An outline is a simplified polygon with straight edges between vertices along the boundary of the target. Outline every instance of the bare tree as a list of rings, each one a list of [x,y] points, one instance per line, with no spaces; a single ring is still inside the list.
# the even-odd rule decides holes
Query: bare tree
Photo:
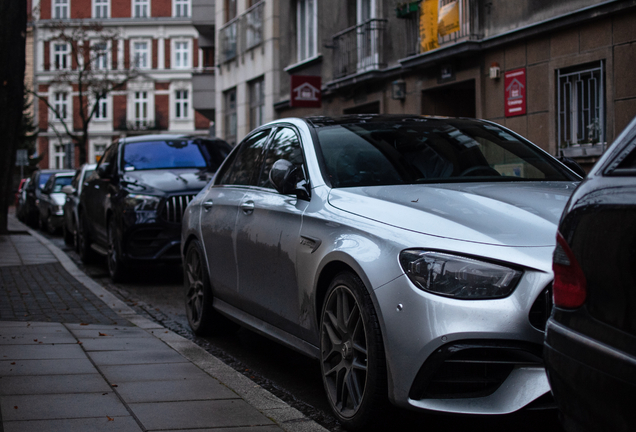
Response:
[[[0,233],[8,233],[7,221],[8,208],[13,197],[12,190],[12,182],[13,166],[15,165],[16,149],[21,138],[25,64],[26,23],[27,19],[27,6],[25,0],[0,0],[0,134],[1,138],[0,143]]]
[[[60,108],[45,95],[34,92],[37,97],[46,104],[57,122],[48,122],[60,139],[65,135],[70,138],[78,152],[80,164],[87,162],[88,127],[100,108],[100,100],[106,98],[109,93],[126,88],[126,83],[140,74],[135,67],[113,68],[112,53],[119,40],[119,36],[116,31],[106,28],[100,22],[70,22],[58,21],[40,27],[49,31],[49,43],[62,43],[69,47],[69,52],[62,55],[54,55],[48,67],[55,72],[49,84],[69,87],[77,92],[79,105],[75,111],[79,118],[76,124],[74,113],[60,112]],[[58,130],[56,124],[60,125],[63,130]]]

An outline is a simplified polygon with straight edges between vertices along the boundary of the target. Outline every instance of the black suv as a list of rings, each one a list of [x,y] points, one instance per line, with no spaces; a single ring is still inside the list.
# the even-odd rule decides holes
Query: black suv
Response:
[[[132,262],[180,262],[181,219],[186,206],[207,183],[230,151],[231,147],[224,141],[177,135],[148,135],[121,139],[107,148],[94,173],[87,178],[82,189],[78,210],[78,249],[82,261],[89,262],[94,252],[107,256],[110,276],[115,282],[124,279]]]

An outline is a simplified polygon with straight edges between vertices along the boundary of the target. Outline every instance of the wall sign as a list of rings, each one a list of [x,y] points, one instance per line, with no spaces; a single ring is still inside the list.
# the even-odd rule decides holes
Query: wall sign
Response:
[[[290,107],[296,107],[321,108],[321,76],[311,76],[291,75],[291,92]]]
[[[505,116],[509,117],[527,114],[526,113],[526,72],[525,68],[515,70],[506,72],[504,76],[505,100]]]

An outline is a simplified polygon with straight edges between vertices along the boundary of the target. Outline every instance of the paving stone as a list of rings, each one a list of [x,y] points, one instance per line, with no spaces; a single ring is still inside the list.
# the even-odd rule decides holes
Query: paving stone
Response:
[[[79,339],[106,337],[105,335],[120,338],[135,338],[148,336],[147,332],[137,327],[125,327],[103,326],[93,325],[78,327],[70,327],[73,325],[69,325],[69,329],[73,335]]]
[[[17,360],[13,361],[7,360],[0,361],[0,377],[24,375],[48,375],[59,374],[63,375],[76,374],[88,374],[97,372],[94,366],[86,357],[77,359],[41,360]]]
[[[211,428],[241,426],[271,425],[273,422],[242,400],[222,400],[175,402],[143,403],[129,405],[135,415],[147,429],[174,429]]]
[[[88,353],[89,357],[93,360],[95,364],[99,366],[104,365],[116,365],[139,364],[178,363],[189,362],[185,358],[176,352],[166,348],[162,350],[130,351],[94,351]]]
[[[142,338],[117,338],[108,336],[97,338],[86,338],[80,339],[84,350],[87,351],[128,351],[151,350],[160,350],[166,348],[171,349],[158,339],[146,334],[146,337]]]
[[[116,383],[163,380],[176,378],[179,379],[185,379],[189,380],[198,379],[202,380],[209,376],[204,372],[193,364],[187,362],[184,363],[145,364],[101,366],[100,370],[103,374],[110,382]]]
[[[142,430],[132,416],[101,416],[94,418],[72,419],[37,421],[9,421],[4,423],[4,432],[31,432],[35,431],[42,432],[84,432],[88,431],[95,432],[141,432]],[[253,431],[255,432],[271,432],[265,430],[261,431]],[[242,432],[237,430],[236,432]]]
[[[152,402],[184,401],[218,399],[239,399],[238,395],[223,385],[213,378],[208,376],[206,380],[178,379],[151,381],[146,381],[122,383],[118,383],[117,391],[126,403]]]
[[[14,360],[41,359],[83,359],[87,357],[79,344],[43,345],[7,345],[2,347],[1,353],[3,357]]]
[[[112,391],[111,387],[107,384],[101,375],[96,373],[92,374],[54,375],[28,376],[17,376],[3,377],[0,384],[0,395],[35,395],[52,394],[75,393],[88,393],[107,392]]]
[[[2,411],[3,421],[59,419],[114,416],[127,416],[128,412],[116,395],[112,393],[100,394],[66,394],[44,395],[18,395],[0,396],[0,404]]]
[[[192,429],[188,429],[187,432],[279,432],[283,430],[276,425],[271,425],[269,426],[255,426],[243,427],[221,428]],[[174,430],[162,430],[162,432],[180,432],[184,429],[176,429]]]

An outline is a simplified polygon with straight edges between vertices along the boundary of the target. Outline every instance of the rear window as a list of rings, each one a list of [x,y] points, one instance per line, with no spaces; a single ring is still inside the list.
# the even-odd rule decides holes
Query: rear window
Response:
[[[61,192],[61,191],[64,186],[71,185],[73,178],[74,177],[69,176],[66,176],[62,177],[56,177],[54,183],[52,191],[54,193]]]

